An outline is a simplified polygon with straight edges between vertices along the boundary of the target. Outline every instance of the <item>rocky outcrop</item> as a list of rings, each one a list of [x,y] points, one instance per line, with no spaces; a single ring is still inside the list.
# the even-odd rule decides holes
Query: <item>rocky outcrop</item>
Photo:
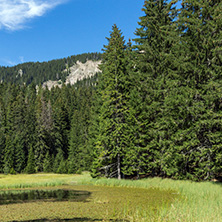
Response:
[[[66,79],[66,84],[71,84],[71,85],[75,84],[78,80],[82,80],[82,79],[90,77],[101,71],[98,68],[99,64],[101,64],[101,61],[93,61],[89,60],[85,63],[82,63],[78,61],[77,62],[74,66],[70,67],[68,71],[70,72],[69,76]],[[67,71],[66,69],[65,71]]]
[[[50,91],[51,89],[51,88],[59,86],[57,87],[61,87],[62,85],[62,84],[61,80],[57,81],[48,80],[48,81],[43,83],[42,87],[45,88],[47,87]]]
[[[23,75],[23,71],[24,70],[20,69],[18,71],[18,75],[17,73],[16,78],[24,76]]]
[[[99,66],[101,63],[101,61],[95,61],[89,60],[85,63],[83,63],[79,61],[76,62],[76,64],[69,68],[64,70],[64,72],[68,72],[69,74],[66,79],[65,84],[69,84],[73,85],[74,84],[79,80],[81,80],[85,78],[91,77],[97,73],[100,72]],[[43,83],[43,87],[45,88],[47,86],[49,90],[53,87],[57,87],[56,86],[60,87],[62,86],[61,81],[62,80],[56,81],[49,80],[49,81]]]

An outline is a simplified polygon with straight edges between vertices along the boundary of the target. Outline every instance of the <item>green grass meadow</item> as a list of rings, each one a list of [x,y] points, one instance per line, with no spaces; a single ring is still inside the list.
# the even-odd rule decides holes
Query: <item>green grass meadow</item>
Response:
[[[84,173],[80,175],[47,174],[17,175],[0,175],[0,192],[8,192],[14,190],[47,189],[71,189],[91,192],[89,198],[85,201],[80,202],[70,201],[55,202],[45,201],[30,202],[2,205],[0,205],[0,222],[9,221],[65,221],[134,221],[190,221],[222,221],[222,184],[215,182],[202,182],[180,181],[168,179],[154,178],[139,180],[134,180],[98,179],[92,179],[88,173]]]

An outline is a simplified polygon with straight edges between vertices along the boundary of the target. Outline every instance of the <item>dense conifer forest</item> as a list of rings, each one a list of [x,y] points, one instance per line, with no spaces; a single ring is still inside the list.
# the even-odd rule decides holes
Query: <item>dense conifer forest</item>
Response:
[[[15,66],[11,67],[0,67],[0,82],[7,82],[19,84],[24,84],[28,85],[32,83],[38,85],[43,83],[49,80],[60,80],[64,83],[66,78],[69,74],[69,68],[74,65],[78,61],[84,63],[88,60],[96,61],[101,59],[101,53],[85,53],[79,55],[71,56],[66,58],[54,60],[46,62],[31,62],[19,64]]]
[[[61,173],[76,173],[86,170],[90,170],[93,177],[139,178],[151,176],[169,177],[177,179],[208,180],[222,177],[222,29],[222,2],[218,0],[183,0],[180,9],[174,8],[177,1],[155,0],[145,0],[143,9],[144,15],[138,19],[138,27],[135,31],[136,38],[125,43],[123,34],[117,25],[113,25],[107,44],[103,49],[101,69],[102,73],[91,78],[80,81],[74,85],[65,85],[61,88],[43,89],[40,84],[49,79],[53,80],[66,78],[67,73],[62,72],[66,67],[74,64],[77,60],[100,59],[101,55],[96,53],[43,63],[33,63],[23,64],[13,67],[0,67],[0,78],[2,82],[0,86],[0,173],[18,173],[52,172]],[[15,75],[21,69],[25,71],[20,79]]]

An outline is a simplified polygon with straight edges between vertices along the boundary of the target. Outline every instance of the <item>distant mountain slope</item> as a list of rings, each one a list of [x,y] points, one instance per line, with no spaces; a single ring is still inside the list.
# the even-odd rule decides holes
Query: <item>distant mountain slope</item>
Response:
[[[28,84],[33,83],[36,85],[42,84],[50,80],[55,81],[65,82],[67,81],[66,77],[70,75],[69,69],[71,71],[75,65],[78,60],[81,63],[85,63],[89,60],[93,61],[97,61],[101,60],[101,53],[85,53],[83,54],[77,55],[61,59],[52,60],[47,62],[30,62],[21,64],[11,67],[0,67],[0,82],[9,82],[19,84],[23,84],[30,85]]]
[[[102,60],[96,61],[89,60],[84,63],[78,61],[72,66],[64,70],[63,72],[68,73],[68,74],[65,81],[63,82],[66,84],[74,85],[77,81],[82,80],[86,78],[89,78],[93,76],[97,73],[101,72],[98,67]],[[62,86],[62,80],[55,81],[49,80],[43,83],[43,87],[46,87],[47,85],[48,89],[51,89],[53,87],[58,86]]]

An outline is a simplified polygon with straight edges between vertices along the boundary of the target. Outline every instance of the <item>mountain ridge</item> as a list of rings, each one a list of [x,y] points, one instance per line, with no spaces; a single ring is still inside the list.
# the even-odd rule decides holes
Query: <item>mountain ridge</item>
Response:
[[[77,61],[83,64],[88,62],[86,61],[90,61],[94,62],[97,61],[101,61],[102,57],[102,53],[93,52],[95,53],[85,53],[77,55],[72,56],[65,58],[53,60],[46,62],[32,62],[22,63],[15,66],[9,67],[3,67],[5,66],[0,67],[0,82],[2,83],[6,82],[8,83],[24,85],[28,85],[32,83],[36,85],[41,85],[50,80],[53,82],[64,83],[66,84],[66,79],[70,74],[70,72],[77,63]]]

